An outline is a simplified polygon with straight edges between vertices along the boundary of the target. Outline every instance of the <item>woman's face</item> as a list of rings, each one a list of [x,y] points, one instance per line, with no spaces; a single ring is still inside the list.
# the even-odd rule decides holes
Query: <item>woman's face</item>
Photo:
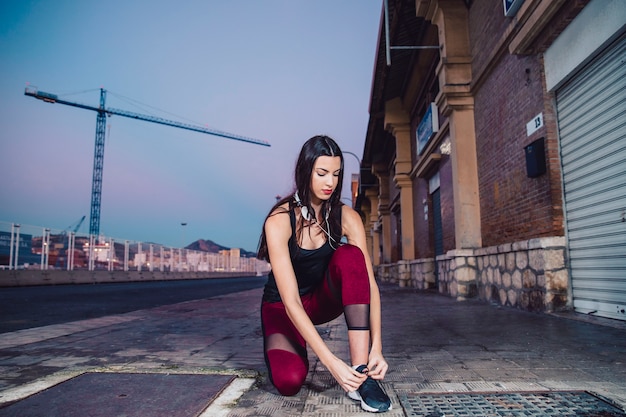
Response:
[[[312,203],[318,204],[329,199],[336,188],[338,184],[341,164],[341,158],[338,156],[320,156],[315,161],[311,178]]]

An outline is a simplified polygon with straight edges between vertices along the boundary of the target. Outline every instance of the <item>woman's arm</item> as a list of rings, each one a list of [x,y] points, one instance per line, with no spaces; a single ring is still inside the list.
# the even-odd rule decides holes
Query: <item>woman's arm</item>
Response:
[[[289,318],[304,339],[344,390],[353,391],[359,387],[365,378],[362,374],[355,371],[332,353],[320,336],[312,322],[304,310],[299,293],[298,287],[289,252],[288,242],[292,234],[290,220],[288,212],[279,212],[278,214],[270,215],[265,224],[265,231],[271,267],[274,275],[279,292]]]
[[[374,276],[373,269],[367,247],[365,232],[361,217],[356,211],[349,207],[344,205],[342,208],[342,225],[343,231],[349,243],[360,248],[364,256],[369,277],[370,287],[370,332],[371,344],[368,367],[370,376],[375,379],[383,379],[388,368],[388,364],[383,357],[382,352],[381,309],[380,292]]]

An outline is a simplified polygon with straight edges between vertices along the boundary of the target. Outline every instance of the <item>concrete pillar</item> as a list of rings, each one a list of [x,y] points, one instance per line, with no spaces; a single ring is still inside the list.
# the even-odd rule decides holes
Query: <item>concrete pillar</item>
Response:
[[[379,185],[378,206],[378,215],[379,221],[382,227],[381,233],[382,245],[382,256],[381,263],[390,263],[392,258],[391,253],[392,242],[391,229],[390,203],[389,198],[389,173],[384,164],[376,164],[372,167],[372,171],[378,178]]]
[[[377,266],[381,264],[382,255],[380,247],[381,243],[381,232],[377,229],[372,229],[372,262],[373,266]]]
[[[378,194],[378,189],[368,189],[365,193],[366,198],[370,201],[369,220],[369,224],[366,220],[366,231],[369,235],[368,241],[372,265],[375,266],[380,265],[381,261],[380,244],[380,234],[377,227],[379,219],[378,212],[379,201]]]
[[[413,198],[413,184],[411,178],[407,175],[397,175],[393,178],[400,189],[401,224],[402,242],[402,260],[406,261],[415,259],[415,236],[414,221]]]
[[[396,98],[387,102],[385,106],[385,129],[394,135],[396,146],[395,171],[394,181],[395,185],[400,189],[400,200],[401,234],[402,238],[401,245],[401,256],[402,260],[410,260],[415,259],[415,244],[413,189],[413,182],[410,174],[412,170],[411,131],[410,118],[399,98]]]
[[[452,143],[451,157],[453,180],[454,209],[455,215],[455,240],[457,249],[478,248],[482,246],[480,208],[480,203],[479,199],[473,110],[456,109],[450,116],[450,123]]]
[[[449,119],[451,147],[451,156],[455,222],[455,245],[457,249],[482,247],[480,207],[476,153],[476,143],[474,119],[474,101],[470,91],[470,84],[472,79],[468,24],[468,11],[465,2],[461,0],[437,0],[429,2],[435,7],[430,7],[426,18],[438,27],[438,33],[441,50],[440,60],[437,70],[440,88],[436,101],[440,112]]]

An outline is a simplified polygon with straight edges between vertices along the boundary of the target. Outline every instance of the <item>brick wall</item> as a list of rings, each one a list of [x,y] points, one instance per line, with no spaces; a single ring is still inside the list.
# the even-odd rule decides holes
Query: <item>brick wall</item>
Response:
[[[552,233],[559,236],[564,234],[564,217],[562,195],[561,166],[559,151],[557,120],[556,111],[554,105],[555,99],[553,94],[546,91],[545,77],[543,61],[543,56],[541,56],[541,71],[537,78],[537,82],[541,83],[543,92],[544,112],[543,112],[545,128],[545,140],[547,172],[546,176],[549,182],[550,200],[552,204],[551,209]]]
[[[434,257],[434,243],[431,239],[432,235],[429,230],[433,230],[432,200],[429,194],[428,185],[428,180],[424,179],[415,179],[413,183],[414,209],[415,259],[430,257]],[[429,210],[428,215],[428,219],[424,219],[424,207],[423,200],[426,199]]]
[[[507,48],[499,57],[490,48],[495,39],[500,39],[509,21],[502,13],[501,7],[494,7],[493,2],[482,0],[472,4],[470,16],[470,40],[474,54],[473,71],[483,71],[482,81],[474,91],[475,103],[475,114],[482,237],[484,247],[537,237],[557,235],[562,233],[560,216],[560,193],[558,173],[558,158],[556,154],[555,133],[547,129],[553,129],[554,124],[547,125],[527,137],[526,124],[541,112],[549,123],[553,116],[549,99],[544,92],[541,55],[510,55]],[[545,137],[551,171],[537,178],[527,178],[524,147],[540,137]]]
[[[443,232],[443,243],[444,253],[448,251],[456,248],[455,231],[454,206],[452,171],[452,167],[449,156],[443,156],[439,168],[441,189],[440,190],[441,213]]]
[[[487,65],[491,54],[494,52],[502,34],[505,33],[511,19],[504,16],[502,1],[486,0],[473,0],[469,9],[469,27],[470,49],[472,57],[472,68],[475,75],[476,68],[482,68]]]
[[[415,243],[416,259],[434,257],[434,237],[433,206],[432,197],[430,193],[428,179],[414,180],[413,190],[414,206],[414,217]],[[455,247],[455,238],[454,215],[453,193],[452,174],[449,155],[442,155],[438,170],[440,177],[440,196],[443,236],[444,251],[453,250]],[[423,202],[425,198],[428,206],[428,218],[424,219]]]

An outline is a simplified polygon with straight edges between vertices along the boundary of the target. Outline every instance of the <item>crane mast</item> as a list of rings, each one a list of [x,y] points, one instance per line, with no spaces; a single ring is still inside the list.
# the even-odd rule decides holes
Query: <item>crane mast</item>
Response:
[[[264,146],[271,146],[268,142],[243,136],[204,127],[165,119],[158,117],[140,114],[113,108],[106,108],[106,90],[101,88],[99,108],[92,106],[60,99],[57,95],[41,91],[29,85],[25,90],[24,94],[46,102],[62,104],[89,110],[97,111],[92,187],[90,221],[89,234],[98,236],[100,228],[100,217],[105,140],[106,132],[106,115],[117,115],[125,117],[189,130],[207,134]]]
[[[91,204],[90,219],[89,234],[98,236],[100,229],[100,215],[101,205],[102,185],[105,141],[106,131],[106,115],[105,110],[106,91],[101,88],[100,95],[100,106],[97,115],[95,139],[94,152],[94,159],[92,181],[92,187]]]

